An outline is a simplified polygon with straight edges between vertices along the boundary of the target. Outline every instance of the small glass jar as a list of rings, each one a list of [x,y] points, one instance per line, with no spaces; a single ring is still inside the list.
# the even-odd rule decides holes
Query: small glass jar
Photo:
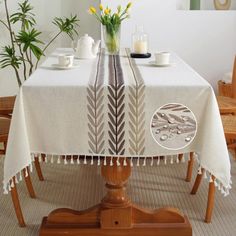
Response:
[[[135,33],[132,34],[132,52],[136,54],[147,54],[148,52],[148,36],[145,32],[144,34],[143,26],[136,26],[136,30]]]

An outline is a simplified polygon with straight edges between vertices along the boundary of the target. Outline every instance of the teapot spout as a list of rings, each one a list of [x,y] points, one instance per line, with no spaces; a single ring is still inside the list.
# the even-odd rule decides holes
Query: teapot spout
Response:
[[[99,47],[101,40],[97,40],[93,45],[92,50],[94,56],[96,56],[98,52],[99,48]]]

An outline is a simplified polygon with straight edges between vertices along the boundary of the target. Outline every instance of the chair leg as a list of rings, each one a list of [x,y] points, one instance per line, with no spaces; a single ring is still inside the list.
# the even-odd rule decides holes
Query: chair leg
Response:
[[[35,162],[34,162],[37,174],[40,181],[44,181],[44,179],[41,168],[39,161],[39,158],[37,157],[33,158],[35,159]]]
[[[22,212],[18,196],[15,180],[15,177],[13,177],[14,186],[11,190],[11,194],[12,200],[14,207],[15,211],[20,227],[24,227],[26,226]]]
[[[192,195],[196,194],[197,191],[200,185],[203,175],[204,171],[205,171],[202,167],[201,172],[202,170],[202,174],[197,174],[197,176],[193,187],[191,191],[191,194],[194,194]]]
[[[208,198],[206,213],[205,217],[205,221],[206,223],[210,223],[211,221],[212,215],[214,204],[215,188],[214,182],[215,178],[216,177],[212,176],[213,182],[211,182],[209,183]]]
[[[33,186],[31,181],[29,169],[27,166],[24,170],[23,168],[23,173],[25,180],[26,185],[30,196],[32,198],[36,198],[36,197]],[[25,174],[27,173],[28,171],[28,175]],[[27,172],[25,171],[27,170]]]
[[[190,160],[188,162],[188,166],[186,178],[186,180],[185,178],[186,182],[190,182],[192,177],[192,173],[194,161],[193,154],[195,153],[191,152],[190,153]]]

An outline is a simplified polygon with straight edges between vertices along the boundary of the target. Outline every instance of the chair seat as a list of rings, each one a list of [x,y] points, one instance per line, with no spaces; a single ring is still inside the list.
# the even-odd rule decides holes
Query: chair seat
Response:
[[[236,139],[236,116],[230,115],[223,115],[221,116],[223,127],[224,127],[224,131],[226,138],[229,138]]]
[[[13,110],[16,97],[17,96],[11,96],[7,97],[0,97],[0,115],[7,115],[12,114]]]
[[[7,136],[9,132],[10,124],[10,119],[4,118],[0,118],[0,140],[1,142],[1,137],[3,136]]]
[[[228,97],[221,96],[217,96],[217,100],[220,112],[221,113],[236,113],[236,99],[235,99]]]

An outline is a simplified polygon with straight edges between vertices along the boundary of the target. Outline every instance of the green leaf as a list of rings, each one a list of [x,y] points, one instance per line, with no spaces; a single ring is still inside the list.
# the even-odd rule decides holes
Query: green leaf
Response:
[[[78,25],[79,20],[77,16],[78,15],[72,16],[71,14],[70,18],[60,18],[58,17],[54,18],[53,23],[54,25],[58,27],[60,31],[66,33],[72,40],[74,35],[74,34],[78,35],[76,28]]]
[[[20,58],[15,55],[15,53],[14,49],[10,46],[6,46],[2,48],[2,53],[0,53],[0,59],[1,57],[0,63],[0,67],[3,68],[10,66],[12,66],[16,68],[19,68],[20,64],[21,66],[21,62]]]

